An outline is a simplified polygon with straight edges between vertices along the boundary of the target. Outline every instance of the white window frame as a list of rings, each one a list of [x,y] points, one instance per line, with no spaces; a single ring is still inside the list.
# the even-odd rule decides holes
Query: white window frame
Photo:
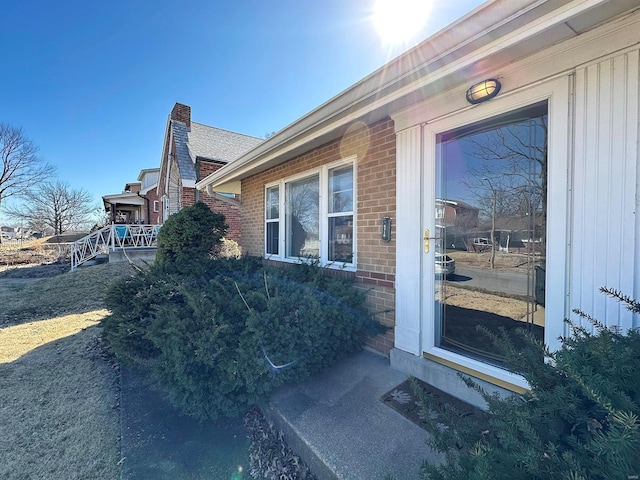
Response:
[[[153,203],[153,209],[154,213],[157,213],[159,210],[159,202],[158,200],[154,200]]]
[[[286,197],[285,193],[287,184],[317,175],[319,182],[319,237],[320,241],[318,262],[320,266],[349,271],[355,271],[357,263],[357,217],[356,213],[357,197],[357,184],[356,155],[341,160],[324,165],[318,168],[308,170],[292,176],[286,177],[278,181],[265,184],[264,189],[263,212],[264,238],[263,246],[264,258],[291,263],[299,263],[303,261],[312,262],[317,259],[306,260],[299,257],[286,257]],[[337,216],[349,216],[353,216],[353,258],[351,263],[332,261],[328,260],[329,249],[328,244],[329,218]],[[329,213],[329,171],[349,165],[352,167],[353,177],[353,211],[347,212]],[[279,219],[267,219],[266,201],[267,197],[267,190],[277,186],[279,190]],[[267,254],[267,223],[279,221],[279,234],[278,254]]]
[[[280,258],[280,254],[283,252],[281,243],[282,237],[281,227],[284,219],[283,217],[282,204],[282,188],[279,187],[279,184],[270,184],[265,186],[264,207],[264,250],[266,258]],[[278,218],[268,218],[267,211],[267,195],[268,191],[273,189],[278,188]],[[267,239],[268,232],[267,225],[270,223],[275,223],[278,222],[278,238],[277,253],[267,253],[268,237]]]

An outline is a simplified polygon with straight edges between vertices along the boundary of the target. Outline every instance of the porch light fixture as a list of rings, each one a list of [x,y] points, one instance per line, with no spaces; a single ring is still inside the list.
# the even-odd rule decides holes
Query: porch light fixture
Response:
[[[492,99],[499,93],[502,84],[496,79],[492,78],[473,85],[466,91],[466,98],[469,103],[476,104]]]

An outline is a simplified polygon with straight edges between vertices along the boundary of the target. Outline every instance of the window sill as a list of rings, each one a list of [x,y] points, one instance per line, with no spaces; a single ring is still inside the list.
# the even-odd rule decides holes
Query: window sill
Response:
[[[318,260],[316,259],[292,258],[275,256],[271,255],[264,255],[263,258],[269,261],[282,263],[295,264],[311,264],[315,262],[318,262],[317,265],[319,268],[323,268],[331,270],[351,272],[356,272],[357,269],[355,264],[348,264],[337,262],[327,262],[323,264],[319,263]]]

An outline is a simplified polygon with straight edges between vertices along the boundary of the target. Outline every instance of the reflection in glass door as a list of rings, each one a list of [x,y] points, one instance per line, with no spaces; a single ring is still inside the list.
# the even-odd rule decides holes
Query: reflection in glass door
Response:
[[[527,329],[540,339],[544,339],[545,311],[545,271],[547,192],[547,101],[526,108],[439,134],[437,138],[436,182],[436,251],[435,258],[436,346],[498,365],[503,360],[479,326],[497,334],[503,328],[519,347],[524,344],[515,331],[520,328]]]

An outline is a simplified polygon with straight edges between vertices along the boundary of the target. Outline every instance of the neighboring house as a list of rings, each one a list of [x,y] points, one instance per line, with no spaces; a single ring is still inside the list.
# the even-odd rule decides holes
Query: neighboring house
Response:
[[[476,228],[479,222],[479,209],[460,200],[451,200],[436,198],[435,203],[436,212],[435,217],[436,229],[439,238],[446,238],[446,247],[463,250],[468,250],[471,244],[470,239],[476,235]]]
[[[141,184],[139,194],[141,196],[145,199],[145,217],[148,224],[158,225],[161,224],[161,217],[162,213],[160,196],[158,195],[157,188],[160,168],[153,168],[151,169],[142,169],[137,179]]]
[[[458,371],[476,377],[485,388],[520,391],[528,386],[522,377],[508,372],[476,325],[488,328],[524,326],[555,349],[568,328],[563,321],[578,307],[610,326],[639,327],[640,317],[597,292],[604,285],[640,297],[640,171],[638,166],[640,42],[640,12],[637,0],[552,1],[526,0],[518,2],[496,0],[485,4],[322,105],[197,184],[198,190],[242,194],[243,249],[275,262],[295,262],[307,256],[368,288],[368,303],[381,321],[393,328],[370,345],[389,355],[392,366],[467,400],[480,401],[457,377]],[[496,194],[506,185],[544,218],[543,251],[521,254],[496,252],[496,265],[510,258],[510,272],[488,267],[485,253],[458,252],[455,278],[447,280],[434,275],[434,257],[441,250],[434,241],[437,199],[454,198],[474,204],[473,178],[492,188],[495,206],[483,207],[482,218],[496,219]],[[390,241],[380,228],[386,216],[393,221]],[[497,284],[515,289],[513,299],[505,300]],[[465,291],[465,281],[481,281],[482,290]],[[545,298],[536,302],[531,294],[535,271],[535,292]],[[487,102],[476,102],[482,92],[490,94]]]
[[[144,224],[148,223],[146,215],[145,202],[144,197],[140,195],[141,183],[139,182],[126,183],[122,193],[106,195],[102,197],[105,210],[109,218],[109,223],[128,224]]]
[[[136,182],[132,182],[126,183],[122,193],[116,194],[106,195],[102,197],[105,210],[109,218],[110,223],[129,224],[150,224],[155,225],[160,224],[160,219],[161,211],[159,198],[157,192],[157,186],[159,169],[154,168],[150,169],[142,169]]]
[[[496,232],[495,237],[501,249],[513,252],[522,252],[532,248],[540,248],[542,236],[544,235],[544,225],[541,217],[533,215],[534,216],[505,216],[496,219]]]
[[[159,179],[157,192],[162,204],[162,222],[185,206],[189,206],[198,201],[206,203],[212,211],[224,214],[229,227],[227,237],[240,242],[241,236],[240,204],[238,196],[233,193],[223,194],[211,191],[199,192],[195,187],[196,183],[262,143],[262,139],[241,134],[197,123],[191,120],[191,107],[176,102],[168,118],[160,166]]]
[[[462,201],[441,199],[437,198],[435,201],[436,207],[436,219],[437,223],[445,227],[453,227],[466,228],[470,229],[476,227],[478,223],[479,209]]]

